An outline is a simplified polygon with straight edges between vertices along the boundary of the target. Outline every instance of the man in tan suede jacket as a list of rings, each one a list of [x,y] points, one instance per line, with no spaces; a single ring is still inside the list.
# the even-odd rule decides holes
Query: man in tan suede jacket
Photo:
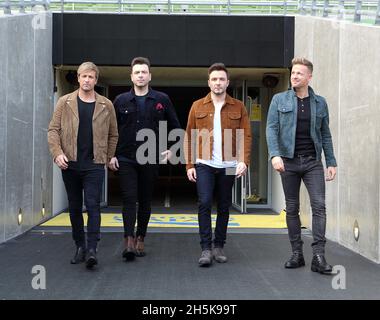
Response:
[[[90,269],[97,264],[97,244],[100,239],[100,224],[101,220],[100,207],[101,195],[104,178],[104,168],[114,155],[118,138],[116,117],[113,105],[108,99],[96,93],[94,88],[99,76],[99,71],[96,65],[91,62],[84,62],[77,70],[78,75],[79,89],[58,99],[57,105],[48,129],[48,140],[50,151],[56,164],[62,171],[62,175],[68,197],[70,218],[73,238],[77,248],[71,263],[75,264],[86,261],[86,267]],[[85,236],[82,209],[84,193],[84,203],[88,212],[87,235],[87,241]]]
[[[226,262],[227,258],[223,251],[225,242],[229,217],[229,209],[232,203],[232,188],[236,177],[238,178],[245,174],[250,160],[251,136],[250,124],[246,108],[242,102],[231,97],[226,92],[229,82],[227,68],[221,63],[215,63],[208,70],[209,78],[208,82],[211,92],[204,98],[194,102],[189,113],[185,141],[185,151],[187,175],[189,180],[196,183],[199,202],[198,215],[202,254],[198,264],[203,267],[211,265],[213,259],[221,263]],[[217,205],[217,217],[214,240],[213,241],[214,246],[212,250],[212,236],[211,213],[214,188],[216,189]]]

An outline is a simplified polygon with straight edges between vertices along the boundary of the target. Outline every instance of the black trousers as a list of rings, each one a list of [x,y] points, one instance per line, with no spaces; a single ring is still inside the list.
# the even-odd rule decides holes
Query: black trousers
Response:
[[[317,161],[313,156],[299,156],[292,159],[283,158],[285,169],[281,174],[282,183],[286,202],[286,218],[289,237],[293,251],[302,251],[303,242],[301,238],[301,223],[299,213],[300,202],[299,197],[301,181],[303,181],[307,189],[309,195],[312,212],[312,227],[313,241],[312,246],[314,254],[324,254],[326,239],[325,240],[326,220],[325,195],[325,186],[324,169],[321,161]]]
[[[70,169],[62,170],[62,175],[68,197],[70,218],[72,229],[72,236],[77,246],[86,246],[83,215],[82,211],[83,201],[83,194],[84,196],[84,203],[86,207],[88,216],[87,231],[87,249],[96,249],[98,241],[100,240],[100,230],[101,218],[100,205],[104,175],[104,169],[102,168],[87,170],[77,170],[68,168]]]
[[[118,172],[123,205],[122,211],[124,228],[124,237],[131,236],[135,236],[135,225],[137,219],[137,225],[136,236],[143,236],[145,237],[151,213],[151,202],[154,188],[154,184],[158,175],[158,165],[154,164],[147,164],[143,165],[130,163],[129,162],[119,161],[119,170]]]
[[[197,179],[196,181],[198,197],[198,211],[199,231],[201,240],[200,243],[202,250],[211,249],[212,245],[212,231],[211,212],[212,208],[214,191],[216,192],[217,208],[217,215],[215,231],[214,246],[217,247],[223,248],[226,240],[227,229],[229,218],[229,212],[232,202],[232,189],[236,175],[226,175],[226,169],[219,169],[203,164],[195,164]]]

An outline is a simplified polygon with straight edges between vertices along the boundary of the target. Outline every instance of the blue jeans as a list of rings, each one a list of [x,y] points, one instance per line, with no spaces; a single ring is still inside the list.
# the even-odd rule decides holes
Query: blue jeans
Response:
[[[326,241],[325,235],[326,225],[325,186],[324,169],[321,161],[309,156],[298,156],[292,159],[283,158],[285,168],[285,172],[281,173],[282,182],[286,203],[286,220],[288,229],[289,237],[293,251],[302,251],[303,242],[301,238],[301,225],[299,213],[299,197],[301,181],[303,181],[307,189],[309,195],[312,212],[312,230],[313,240],[312,244],[313,254],[324,254],[324,250]]]
[[[202,250],[211,249],[212,245],[212,231],[211,214],[214,190],[216,191],[217,209],[217,217],[215,231],[214,246],[223,248],[225,243],[229,218],[229,209],[232,203],[232,188],[234,183],[235,175],[226,175],[226,169],[221,169],[215,168],[202,164],[195,164],[197,179],[196,181],[198,197],[198,211],[199,231],[201,240],[200,242]]]
[[[87,232],[87,249],[96,249],[98,241],[100,240],[100,232],[101,218],[100,205],[102,189],[104,177],[104,169],[102,169],[80,170],[70,169],[62,170],[62,175],[68,198],[70,219],[72,227],[72,236],[77,246],[85,247],[86,244],[84,228],[84,223],[82,210],[83,200],[83,192],[84,194],[84,203],[86,207],[88,215]]]

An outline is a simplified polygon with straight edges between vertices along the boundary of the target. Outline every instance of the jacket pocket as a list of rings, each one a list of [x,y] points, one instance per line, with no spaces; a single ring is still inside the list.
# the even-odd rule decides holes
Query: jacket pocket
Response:
[[[197,112],[195,113],[196,123],[196,128],[200,128],[200,129],[204,128],[208,128],[209,127],[208,123],[209,121],[208,117],[208,113],[206,112]]]
[[[228,112],[229,126],[230,128],[235,129],[240,127],[241,113],[239,112]]]

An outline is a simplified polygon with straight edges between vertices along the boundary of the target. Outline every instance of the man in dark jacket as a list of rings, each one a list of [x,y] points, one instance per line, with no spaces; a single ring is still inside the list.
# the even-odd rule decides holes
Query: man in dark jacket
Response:
[[[164,93],[151,89],[148,84],[151,80],[150,63],[147,58],[137,57],[131,62],[131,78],[133,85],[131,91],[117,96],[114,102],[116,112],[119,134],[119,138],[115,156],[111,161],[110,168],[119,174],[123,206],[122,210],[124,227],[125,249],[122,255],[127,261],[133,260],[135,256],[144,256],[144,241],[151,212],[151,205],[154,183],[158,175],[158,165],[159,157],[164,164],[171,156],[171,152],[167,150],[160,150],[158,145],[160,140],[168,138],[160,136],[160,122],[167,122],[168,130],[181,128],[173,106],[168,96]],[[150,132],[154,135],[153,143],[149,143]],[[148,142],[142,141],[144,137],[148,137]],[[146,155],[142,150],[148,151],[148,159]],[[146,143],[148,143],[148,149],[143,148]],[[135,234],[136,217],[137,219],[137,229]],[[135,206],[138,201],[138,210]]]

